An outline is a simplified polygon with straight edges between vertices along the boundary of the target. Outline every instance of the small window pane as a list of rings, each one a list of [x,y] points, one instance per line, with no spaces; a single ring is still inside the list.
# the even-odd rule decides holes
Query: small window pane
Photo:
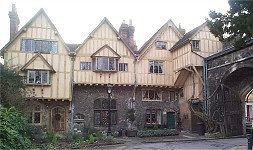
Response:
[[[34,83],[35,81],[35,71],[28,71],[28,83]]]
[[[83,70],[91,70],[91,62],[80,62],[80,69]]]
[[[108,111],[101,111],[102,121],[102,125],[108,125],[109,114]]]
[[[102,109],[109,109],[109,101],[106,99],[102,101]]]
[[[41,84],[41,72],[39,71],[35,71],[35,83],[37,84]]]
[[[53,42],[52,40],[51,45],[52,46],[51,51],[53,53],[57,53],[58,49],[58,42]]]
[[[42,84],[44,84],[48,83],[48,71],[42,71],[41,75],[42,73]]]
[[[128,64],[126,63],[119,63],[119,71],[128,71]]]
[[[101,116],[99,111],[95,111],[94,114],[94,124],[96,125],[100,125],[101,123]]]
[[[112,111],[111,114],[111,124],[116,124],[116,119],[117,121],[116,117],[117,119],[116,115],[117,117],[116,112],[117,111]]]
[[[40,113],[39,112],[35,112],[34,115],[34,123],[40,123]]]
[[[42,41],[40,40],[35,40],[35,51],[42,51]]]
[[[116,109],[116,100],[111,100],[111,109]]]

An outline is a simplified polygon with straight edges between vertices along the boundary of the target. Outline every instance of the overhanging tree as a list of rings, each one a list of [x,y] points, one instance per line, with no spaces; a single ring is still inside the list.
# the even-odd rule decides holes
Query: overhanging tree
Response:
[[[234,42],[234,43],[235,48],[240,48],[244,46],[253,36],[253,1],[249,0],[229,0],[228,2],[230,6],[230,10],[223,14],[219,12],[214,11],[210,11],[209,14],[210,19],[207,19],[208,25],[210,27],[210,31],[223,42]]]
[[[15,106],[19,106],[16,108],[21,109],[22,107],[25,91],[25,86],[23,82],[23,77],[19,75],[19,74],[16,70],[11,68],[4,65],[0,65],[0,104],[6,107]]]

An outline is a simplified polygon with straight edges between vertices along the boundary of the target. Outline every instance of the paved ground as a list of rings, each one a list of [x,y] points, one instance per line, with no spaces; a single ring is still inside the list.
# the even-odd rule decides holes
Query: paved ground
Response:
[[[184,132],[177,136],[160,137],[144,138],[131,137],[133,138],[124,137],[126,138],[119,138],[118,140],[124,141],[124,144],[114,145],[102,146],[89,148],[87,149],[108,150],[130,150],[135,149],[154,150],[192,150],[199,149],[204,150],[206,149],[211,150],[215,149],[216,150],[242,150],[247,149],[247,139],[242,137],[226,139],[208,139],[203,136],[200,136],[196,134],[192,134]]]

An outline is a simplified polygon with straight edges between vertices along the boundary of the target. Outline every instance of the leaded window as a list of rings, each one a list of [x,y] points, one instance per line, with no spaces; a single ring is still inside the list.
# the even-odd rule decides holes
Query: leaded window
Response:
[[[110,107],[111,117],[111,124],[113,125],[117,124],[117,113],[116,104],[116,100],[112,100],[110,102],[112,103],[109,103],[109,100],[107,99],[96,99],[94,102],[94,124],[97,126],[107,126],[109,122],[109,106],[112,106]]]
[[[93,58],[93,69],[99,71],[117,71],[118,63],[118,59],[113,57],[97,57]]]
[[[192,40],[192,49],[195,50],[200,50],[200,43],[199,45],[200,41],[198,40]]]
[[[41,116],[42,112],[41,112],[42,110],[41,105],[36,105],[32,107],[32,109],[31,107],[27,113],[28,123],[35,124],[40,124],[41,122],[41,118],[42,118]]]
[[[164,73],[163,70],[163,61],[152,60],[154,61],[149,61],[149,73],[156,73],[163,74]]]
[[[80,70],[91,70],[91,62],[80,62]]]
[[[156,124],[161,124],[161,110],[159,109],[150,109],[146,110],[146,123],[147,125]]]
[[[128,70],[128,63],[119,63],[119,71],[123,71],[127,72]]]
[[[28,70],[27,75],[27,83],[30,84],[49,84],[49,71],[35,70]]]
[[[165,49],[166,51],[166,48],[167,42],[163,41],[157,41],[156,44],[156,48],[161,49]]]
[[[161,91],[153,90],[146,90],[142,91],[142,100],[145,100],[143,101],[148,100],[154,100],[161,101],[162,99],[162,95]]]
[[[51,53],[57,53],[58,49],[58,42],[56,41],[43,40],[33,39],[22,39],[21,44],[21,50],[23,51],[30,52],[34,52]]]

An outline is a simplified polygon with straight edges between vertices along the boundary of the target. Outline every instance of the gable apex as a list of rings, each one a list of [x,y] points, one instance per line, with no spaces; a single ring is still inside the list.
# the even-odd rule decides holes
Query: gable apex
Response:
[[[126,44],[124,40],[121,39],[119,34],[118,32],[113,26],[107,18],[108,17],[104,17],[103,19],[99,24],[88,36],[84,41],[82,44],[80,44],[76,50],[76,54],[78,53],[83,46],[84,45],[86,44],[89,39],[93,37],[93,35],[102,25],[106,23],[113,31],[116,35],[118,40],[121,40],[119,41],[123,42],[124,46],[128,47],[127,48],[134,57],[135,57],[135,53],[133,51],[128,45],[129,44]]]
[[[38,53],[32,57],[20,70],[23,71],[29,69],[29,66],[37,60],[41,59],[40,60],[47,66],[47,69],[43,68],[33,68],[35,69],[48,70],[54,72],[56,72],[53,68],[41,54],[42,53]]]
[[[94,53],[90,56],[93,57],[97,57],[106,56],[102,54],[101,56],[100,54],[101,52],[105,50],[108,50],[106,57],[109,55],[111,57],[120,58],[121,56],[110,47],[110,46],[106,44],[100,48]]]
[[[47,22],[49,23],[53,30],[55,30],[60,40],[61,41],[68,52],[70,51],[68,47],[67,47],[65,43],[55,26],[50,19],[46,13],[43,8],[40,8],[38,12],[23,26],[11,40],[0,50],[0,54],[3,55],[4,51],[5,52],[9,45],[11,45],[22,33],[26,31],[28,27],[30,27],[33,22],[41,15],[44,15],[46,19]]]

